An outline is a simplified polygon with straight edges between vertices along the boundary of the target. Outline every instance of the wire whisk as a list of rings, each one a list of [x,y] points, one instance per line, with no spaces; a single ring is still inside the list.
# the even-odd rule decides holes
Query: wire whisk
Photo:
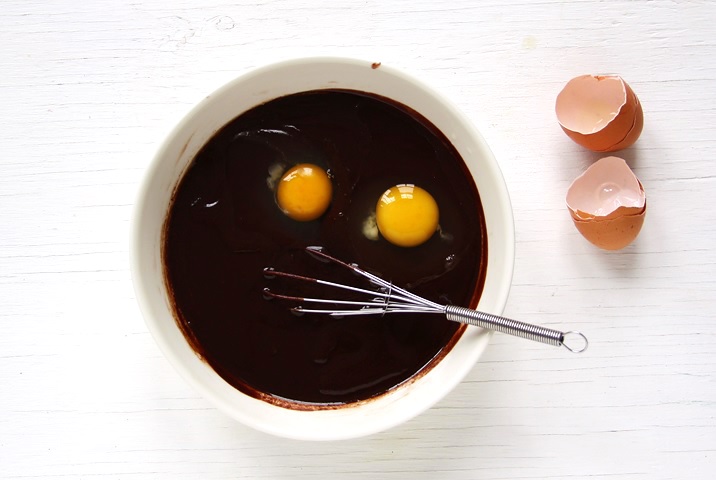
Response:
[[[264,275],[268,278],[280,277],[315,284],[364,295],[365,300],[349,300],[301,297],[282,294],[271,291],[268,287],[264,288],[265,297],[302,303],[290,309],[297,313],[310,313],[325,314],[335,317],[358,315],[382,315],[396,313],[424,313],[443,314],[449,320],[484,328],[554,346],[562,346],[574,353],[584,352],[588,346],[588,341],[584,333],[573,331],[563,332],[459,306],[439,304],[412,293],[360,268],[355,264],[346,263],[325,253],[321,247],[307,247],[306,251],[318,259],[340,265],[369,280],[378,289],[372,290],[285,272],[278,271],[271,267],[264,268]],[[306,305],[323,305],[332,305],[332,308],[307,307]]]

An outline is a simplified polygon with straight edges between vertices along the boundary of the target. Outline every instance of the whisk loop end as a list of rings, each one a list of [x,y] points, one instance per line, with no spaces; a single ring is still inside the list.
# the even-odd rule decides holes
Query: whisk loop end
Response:
[[[339,317],[357,315],[383,315],[391,313],[430,313],[444,314],[448,320],[472,325],[555,346],[563,346],[572,353],[582,353],[588,348],[588,340],[582,333],[573,331],[563,332],[491,314],[453,305],[441,305],[414,294],[360,268],[355,264],[348,264],[325,253],[321,247],[307,247],[306,251],[313,257],[321,261],[335,263],[344,267],[365,278],[378,287],[377,291],[275,270],[271,267],[264,268],[264,274],[267,279],[279,277],[322,285],[336,289],[367,295],[367,300],[347,300],[303,297],[285,295],[273,292],[268,288],[264,288],[264,297],[287,300],[303,304],[330,305],[334,308],[308,308],[303,305],[295,307],[291,310],[296,313],[316,313]]]
[[[568,350],[574,353],[581,353],[585,351],[588,347],[589,343],[587,337],[583,333],[576,331],[569,331],[564,333],[562,341],[562,345]]]

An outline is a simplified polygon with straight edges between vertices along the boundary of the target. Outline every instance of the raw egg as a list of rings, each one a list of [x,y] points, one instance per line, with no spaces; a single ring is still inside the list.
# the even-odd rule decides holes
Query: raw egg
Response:
[[[642,185],[623,159],[611,156],[598,160],[573,182],[567,193],[566,203],[576,227],[585,238],[598,247],[608,250],[617,250],[625,247],[635,239],[642,228],[646,211],[646,196]]]
[[[591,150],[599,152],[613,151],[629,147],[637,140],[643,129],[643,112],[642,107],[635,93],[621,77],[614,75],[583,75],[569,81],[557,97],[555,109],[559,124],[567,135],[578,144]]]
[[[380,233],[386,240],[395,245],[403,247],[414,247],[426,242],[436,231],[438,227],[439,215],[438,205],[430,193],[420,187],[410,184],[399,184],[387,190],[378,201],[376,208],[376,222]]]
[[[309,221],[317,219],[327,210],[332,198],[332,183],[326,171],[322,168],[316,165],[306,163],[296,165],[284,173],[277,186],[276,195],[277,202],[281,210],[292,219],[299,221]]]

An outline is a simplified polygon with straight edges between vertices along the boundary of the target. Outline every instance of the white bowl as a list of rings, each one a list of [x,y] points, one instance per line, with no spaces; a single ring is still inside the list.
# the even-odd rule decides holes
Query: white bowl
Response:
[[[148,171],[137,202],[133,224],[131,263],[136,295],[151,334],[168,360],[192,386],[228,415],[253,428],[279,436],[309,440],[332,440],[363,436],[384,430],[404,422],[429,408],[454,388],[472,368],[487,345],[491,333],[475,327],[468,327],[449,353],[426,374],[374,399],[337,409],[309,411],[284,408],[246,395],[225,382],[211,367],[199,358],[182,334],[173,315],[162,266],[162,240],[163,228],[175,187],[199,150],[219,129],[243,112],[274,98],[303,91],[331,88],[351,89],[377,94],[406,105],[423,115],[442,131],[461,155],[473,176],[481,197],[487,229],[488,247],[487,273],[478,309],[495,315],[503,312],[511,282],[514,258],[514,232],[512,212],[506,186],[494,156],[480,135],[465,117],[445,99],[418,81],[386,65],[377,66],[371,62],[341,58],[309,58],[289,61],[260,68],[240,77],[212,93],[183,118],[161,146]]]

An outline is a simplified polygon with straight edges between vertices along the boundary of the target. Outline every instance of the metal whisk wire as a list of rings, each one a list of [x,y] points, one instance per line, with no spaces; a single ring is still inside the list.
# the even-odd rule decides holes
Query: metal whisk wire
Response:
[[[588,348],[588,340],[582,333],[573,331],[563,332],[463,307],[436,303],[403,289],[380,277],[362,269],[355,264],[348,264],[327,254],[319,247],[307,247],[305,251],[320,260],[338,264],[369,280],[378,290],[372,290],[286,272],[277,271],[269,266],[263,270],[267,278],[279,277],[311,283],[368,296],[365,300],[349,300],[303,297],[275,293],[268,288],[264,288],[265,297],[299,302],[304,305],[293,307],[291,310],[297,313],[312,313],[325,314],[335,317],[358,315],[383,315],[391,313],[433,313],[444,314],[448,320],[454,321],[484,328],[555,346],[563,346],[571,352],[580,353]],[[304,304],[327,304],[350,308],[306,308]]]

